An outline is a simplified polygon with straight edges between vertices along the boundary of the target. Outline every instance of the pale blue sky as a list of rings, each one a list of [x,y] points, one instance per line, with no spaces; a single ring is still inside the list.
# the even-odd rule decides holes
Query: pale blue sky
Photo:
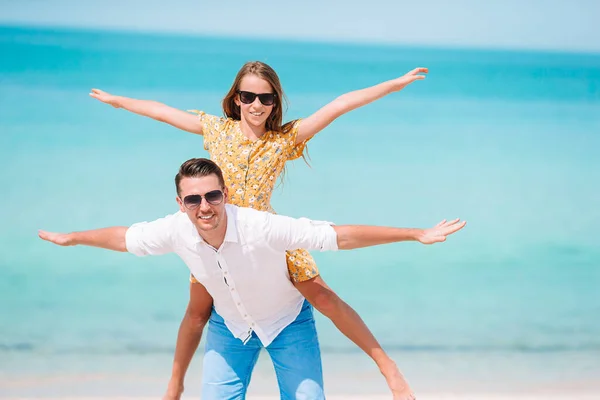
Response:
[[[290,1],[259,0],[255,1],[207,0],[0,0],[0,24],[24,24],[100,28],[254,37],[292,38],[306,40],[395,43],[413,45],[539,49],[600,52],[600,0],[431,0],[422,2],[395,0],[310,0]]]

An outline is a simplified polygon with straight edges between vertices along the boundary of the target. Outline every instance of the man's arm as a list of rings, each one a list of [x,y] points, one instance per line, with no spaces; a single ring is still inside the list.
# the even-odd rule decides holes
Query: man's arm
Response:
[[[48,241],[61,246],[68,246],[83,245],[97,247],[115,251],[126,252],[126,237],[127,227],[119,226],[86,231],[67,233],[68,234],[51,232],[39,230],[38,234],[41,239]]]
[[[379,226],[353,225],[347,225],[335,226],[330,223],[322,221],[314,221],[303,218],[296,219],[284,216],[264,213],[264,225],[260,228],[264,231],[271,246],[279,250],[291,250],[299,248],[304,248],[310,250],[346,250],[404,241],[418,241],[424,244],[431,244],[445,241],[446,237],[465,227],[466,222],[456,219],[452,221],[443,220],[435,226],[427,229],[383,227]]]
[[[190,300],[185,314],[180,326],[178,334],[172,370],[172,374],[169,383],[168,388],[163,400],[179,400],[184,390],[184,381],[187,370],[201,339],[203,330],[210,317],[213,302],[212,298],[204,286],[199,283],[190,283]]]
[[[63,246],[85,245],[123,252],[129,252],[138,256],[166,254],[172,252],[173,246],[172,238],[176,231],[179,214],[173,214],[150,222],[144,222],[135,224],[128,228],[123,226],[68,233],[56,233],[39,230],[38,234],[41,239]]]
[[[412,228],[401,228],[370,226],[352,225],[332,226],[337,235],[337,243],[339,249],[344,250],[359,248],[404,241],[418,241],[423,244],[431,244],[445,241],[446,237],[456,232],[461,229],[466,225],[466,221],[461,221],[456,219],[452,221],[443,220],[433,228],[426,229]]]

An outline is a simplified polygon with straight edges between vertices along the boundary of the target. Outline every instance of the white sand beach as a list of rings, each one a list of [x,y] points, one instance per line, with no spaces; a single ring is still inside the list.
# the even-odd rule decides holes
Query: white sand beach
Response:
[[[586,375],[580,371],[571,373],[563,367],[558,369],[551,368],[551,361],[556,357],[545,357],[534,362],[523,357],[511,357],[512,369],[502,363],[502,357],[487,356],[487,360],[495,367],[485,371],[486,363],[475,364],[476,355],[464,355],[459,358],[472,367],[465,372],[454,358],[444,354],[435,356],[437,363],[426,357],[422,358],[414,354],[403,361],[410,359],[410,380],[419,400],[540,400],[545,399],[600,400],[600,381],[595,361],[590,359]],[[169,367],[170,354],[158,359],[150,358],[142,366],[137,362],[129,366],[125,359],[110,359],[110,366],[103,362],[96,366],[97,372],[67,372],[65,366],[55,361],[55,372],[49,373],[47,364],[20,366],[26,371],[19,371],[17,359],[9,363],[14,367],[0,374],[0,400],[161,400]],[[325,387],[328,400],[392,400],[383,379],[374,366],[365,362],[362,356],[338,356],[333,359],[329,356],[325,357]],[[268,357],[260,357],[247,395],[249,400],[277,400],[277,383]],[[201,399],[201,361],[196,359],[189,371],[183,400]],[[77,365],[92,370],[89,365],[75,362],[80,357],[73,357],[70,369]],[[567,355],[562,355],[562,365],[568,365],[571,360]],[[352,365],[352,369],[342,368],[341,364]],[[539,366],[542,362],[548,366],[545,370]],[[479,365],[478,372],[473,368]]]
[[[598,400],[600,397],[600,393],[584,393],[562,392],[564,393],[546,394],[488,394],[484,393],[464,394],[425,394],[416,396],[418,400],[537,400],[556,399],[579,400]],[[334,395],[326,397],[329,400],[391,400],[391,396],[373,395],[363,395],[359,396],[349,395]],[[106,399],[106,397],[99,396],[97,397],[63,397],[51,398],[45,397],[9,398],[6,400],[93,400]],[[155,400],[160,399],[157,397],[109,397],[110,400]],[[247,400],[279,400],[278,396],[249,396]],[[194,396],[184,396],[181,400],[198,399]]]

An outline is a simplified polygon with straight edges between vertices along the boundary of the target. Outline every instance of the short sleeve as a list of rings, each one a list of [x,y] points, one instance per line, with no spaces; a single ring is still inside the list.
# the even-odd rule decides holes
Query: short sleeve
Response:
[[[294,160],[302,156],[305,150],[307,143],[310,139],[309,138],[298,144],[296,144],[296,139],[298,134],[298,130],[302,119],[297,119],[293,124],[291,130],[289,139],[290,141],[290,148],[289,146],[290,151],[288,155],[288,160]]]
[[[252,210],[254,213],[250,214],[249,210],[244,211],[257,222],[253,227],[259,232],[264,232],[265,239],[271,248],[279,251],[292,250],[302,248],[309,250],[330,251],[338,250],[337,241],[337,235],[333,227],[333,223],[326,221],[317,221],[304,218],[295,218]]]
[[[201,124],[204,140],[204,149],[210,151],[211,144],[215,141],[218,134],[222,131],[226,121],[226,119],[218,116],[207,114],[205,112],[197,110],[187,110],[191,113],[197,114],[199,120]]]
[[[126,232],[126,245],[127,251],[138,256],[155,255],[166,254],[172,252],[174,247],[173,242],[173,238],[176,230],[178,214],[174,214],[149,222],[143,222],[132,225]]]

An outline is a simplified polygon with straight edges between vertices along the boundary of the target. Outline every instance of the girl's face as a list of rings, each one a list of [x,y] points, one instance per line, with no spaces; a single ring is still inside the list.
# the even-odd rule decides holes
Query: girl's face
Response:
[[[272,112],[277,100],[271,85],[265,80],[255,75],[250,74],[241,79],[238,92],[235,98],[235,102],[240,108],[241,120],[252,126],[259,128],[264,127],[268,118]]]

